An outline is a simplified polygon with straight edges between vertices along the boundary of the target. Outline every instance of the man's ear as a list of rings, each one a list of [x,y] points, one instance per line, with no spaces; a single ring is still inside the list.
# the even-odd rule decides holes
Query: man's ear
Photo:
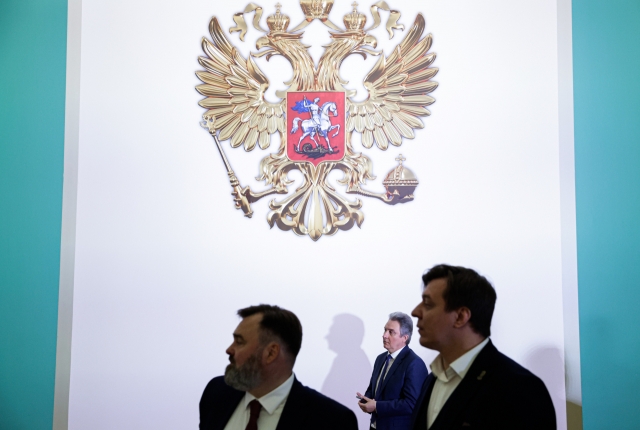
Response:
[[[465,326],[469,321],[471,317],[471,312],[469,308],[467,307],[461,307],[455,311],[456,313],[456,318],[454,322],[454,328],[461,328]]]
[[[277,359],[281,352],[281,348],[279,343],[275,342],[271,342],[264,348],[263,355],[263,360],[265,364],[269,364]]]

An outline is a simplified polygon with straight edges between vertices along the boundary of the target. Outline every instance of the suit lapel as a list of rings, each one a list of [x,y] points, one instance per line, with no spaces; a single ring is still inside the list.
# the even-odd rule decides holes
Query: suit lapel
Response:
[[[376,358],[370,384],[372,388],[371,394],[371,398],[375,398],[376,388],[376,384],[383,365],[384,364],[385,356],[383,353]]]
[[[381,370],[382,365],[383,367],[384,359],[385,355],[382,354],[377,357],[374,365],[374,369],[372,377],[375,378],[373,382],[377,381],[377,378]]]
[[[451,428],[455,420],[460,418],[461,412],[466,409],[469,402],[476,394],[486,381],[485,377],[491,373],[491,367],[492,357],[498,352],[490,341],[477,356],[464,378],[453,392],[438,415],[430,430],[444,429]]]
[[[307,394],[301,383],[294,377],[294,381],[290,392],[288,396],[281,416],[277,426],[276,430],[298,430],[303,428],[305,416],[306,416],[305,411],[310,411],[311,407],[305,407],[307,400]],[[318,413],[321,415],[322,411]]]
[[[427,412],[431,394],[435,384],[436,378],[433,373],[429,373],[423,385],[420,396],[417,401],[418,408],[414,409],[413,429],[418,430],[422,430],[426,429],[427,417]]]
[[[387,383],[392,377],[396,370],[398,369],[402,362],[408,354],[409,350],[408,346],[405,347],[393,362],[384,380],[381,381],[380,393],[382,393]]]
[[[220,405],[219,409],[220,413],[213,414],[213,426],[211,430],[223,430],[224,428],[235,411],[238,405],[242,400],[246,392],[244,392],[233,389],[225,385],[228,389],[223,394],[220,399]]]

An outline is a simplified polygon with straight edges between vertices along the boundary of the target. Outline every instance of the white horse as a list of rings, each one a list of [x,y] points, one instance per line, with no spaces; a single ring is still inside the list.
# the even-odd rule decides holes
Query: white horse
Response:
[[[317,149],[319,145],[315,138],[316,134],[325,138],[329,152],[333,152],[329,139],[328,134],[331,130],[338,129],[331,137],[336,137],[340,130],[340,124],[332,125],[328,112],[331,112],[335,118],[338,114],[336,103],[332,102],[325,102],[320,109],[320,126],[313,119],[303,120],[297,117],[293,121],[293,127],[290,134],[292,134],[298,131],[298,123],[302,121],[301,125],[303,133],[296,147],[296,152],[300,152],[300,145],[305,137],[309,136],[314,143]]]

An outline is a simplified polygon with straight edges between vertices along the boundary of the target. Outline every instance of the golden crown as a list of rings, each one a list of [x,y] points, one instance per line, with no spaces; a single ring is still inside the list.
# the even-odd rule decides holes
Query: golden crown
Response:
[[[357,7],[358,5],[355,1],[352,5],[353,11],[349,13],[344,16],[343,21],[348,32],[349,31],[361,30],[364,28],[366,21],[366,17],[364,14],[357,12]]]
[[[290,22],[290,18],[286,15],[281,13],[280,10],[282,6],[279,2],[276,6],[276,13],[267,17],[267,24],[271,32],[285,32],[288,27]]]
[[[334,0],[300,0],[300,5],[307,20],[310,20],[318,18],[322,19],[326,19],[334,4]]]

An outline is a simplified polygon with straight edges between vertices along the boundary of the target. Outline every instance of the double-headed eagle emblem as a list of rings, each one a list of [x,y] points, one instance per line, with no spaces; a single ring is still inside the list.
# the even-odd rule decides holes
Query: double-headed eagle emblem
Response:
[[[248,30],[244,14],[254,13],[253,27],[266,34],[257,40],[255,53],[244,59],[225,35],[216,17],[210,21],[211,40],[203,38],[202,47],[206,56],[198,57],[203,70],[195,73],[203,83],[196,90],[205,97],[198,103],[206,110],[201,123],[213,137],[227,169],[236,207],[248,217],[252,216],[251,204],[271,194],[288,195],[280,200],[271,200],[268,224],[316,239],[363,223],[360,199],[351,200],[341,195],[327,181],[328,173],[337,168],[345,175],[338,182],[346,187],[346,193],[376,198],[388,204],[404,203],[413,200],[413,191],[419,183],[411,171],[403,166],[404,157],[398,156],[399,165],[383,180],[387,193],[373,193],[363,188],[367,180],[375,179],[370,158],[353,150],[352,135],[360,133],[362,145],[368,149],[375,145],[384,152],[389,145],[400,146],[405,138],[414,139],[414,130],[425,127],[420,118],[431,115],[426,107],[436,100],[429,95],[439,85],[431,80],[439,69],[430,67],[437,55],[429,52],[432,41],[431,34],[424,36],[425,20],[419,13],[403,39],[388,56],[377,50],[377,39],[367,32],[381,25],[380,10],[390,12],[386,27],[391,39],[395,30],[405,30],[398,22],[401,14],[382,1],[370,6],[374,24],[365,30],[366,16],[357,11],[357,3],[352,4],[354,10],[343,17],[343,30],[328,19],[334,0],[299,0],[306,19],[292,30],[288,30],[290,20],[277,4],[275,13],[266,18],[268,31],[261,28],[262,7],[252,3],[233,17],[236,26],[229,33],[239,32],[241,42]],[[264,150],[268,148],[275,133],[280,137],[279,149],[261,160],[258,180],[271,187],[259,193],[242,186],[231,168],[220,142],[230,141],[231,147],[251,151],[257,146]],[[363,101],[353,101],[356,91],[347,87],[339,72],[342,62],[352,54],[380,56],[363,82],[369,96]],[[275,91],[280,101],[272,102],[264,98],[270,82],[253,59],[264,57],[268,60],[278,54],[291,62],[293,73],[285,91]],[[302,39],[302,29],[316,19],[331,29],[330,41],[316,66]],[[288,188],[293,182],[287,174],[295,168],[303,174],[303,184],[290,194]]]

